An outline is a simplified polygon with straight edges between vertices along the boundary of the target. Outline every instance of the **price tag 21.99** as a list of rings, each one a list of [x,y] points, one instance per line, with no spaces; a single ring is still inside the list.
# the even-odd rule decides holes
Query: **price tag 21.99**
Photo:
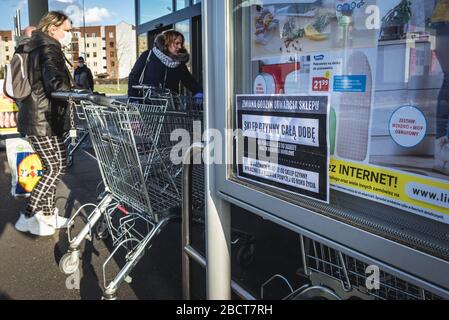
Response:
[[[322,77],[314,77],[313,80],[313,91],[318,92],[329,92],[330,81],[328,78]]]

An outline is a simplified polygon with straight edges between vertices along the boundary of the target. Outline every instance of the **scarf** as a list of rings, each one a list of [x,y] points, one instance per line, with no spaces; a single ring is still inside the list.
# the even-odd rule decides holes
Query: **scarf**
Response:
[[[153,52],[160,61],[166,66],[173,69],[178,67],[181,63],[180,61],[176,60],[169,56],[165,54],[156,47],[154,47],[153,50]]]

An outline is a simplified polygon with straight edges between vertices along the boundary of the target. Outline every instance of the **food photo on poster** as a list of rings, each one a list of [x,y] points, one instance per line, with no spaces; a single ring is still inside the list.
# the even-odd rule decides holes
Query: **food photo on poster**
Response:
[[[280,54],[300,54],[305,52],[326,51],[333,49],[343,48],[349,44],[352,47],[362,47],[371,46],[376,41],[377,31],[373,28],[367,26],[366,21],[370,14],[365,12],[367,7],[377,4],[375,0],[355,1],[350,2],[330,0],[302,1],[261,1],[259,5],[252,6],[252,57],[253,61]],[[350,33],[347,44],[345,42],[345,37],[349,31]]]

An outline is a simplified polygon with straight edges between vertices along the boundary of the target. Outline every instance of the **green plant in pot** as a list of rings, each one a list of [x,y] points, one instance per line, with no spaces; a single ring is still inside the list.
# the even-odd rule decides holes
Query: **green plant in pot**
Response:
[[[412,16],[411,4],[411,0],[402,0],[399,4],[388,12],[382,20],[382,27],[381,31],[380,40],[398,40],[406,38],[408,24]]]

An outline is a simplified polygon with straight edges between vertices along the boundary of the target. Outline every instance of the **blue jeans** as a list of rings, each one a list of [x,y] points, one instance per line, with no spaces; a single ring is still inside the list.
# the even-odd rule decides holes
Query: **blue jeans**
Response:
[[[437,113],[437,117],[436,122],[437,126],[436,128],[437,134],[436,138],[438,139],[445,136],[449,137],[449,75],[446,75],[438,99]]]

